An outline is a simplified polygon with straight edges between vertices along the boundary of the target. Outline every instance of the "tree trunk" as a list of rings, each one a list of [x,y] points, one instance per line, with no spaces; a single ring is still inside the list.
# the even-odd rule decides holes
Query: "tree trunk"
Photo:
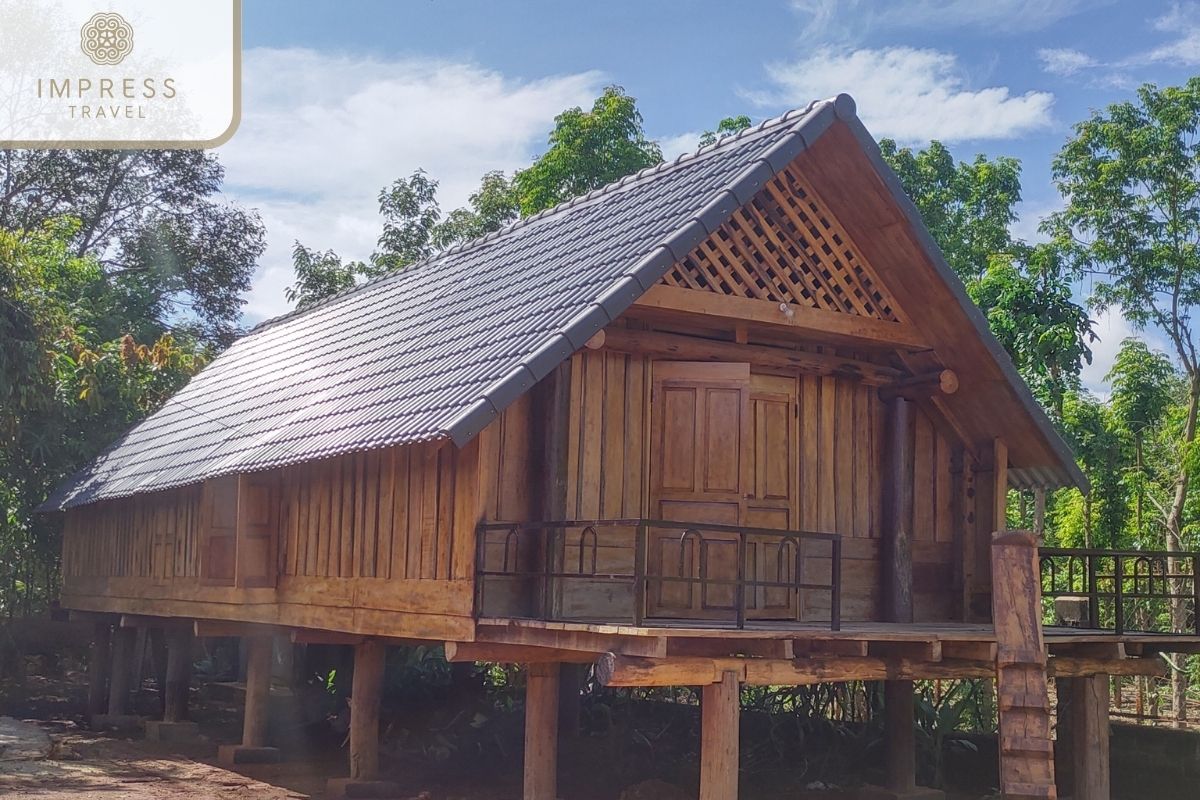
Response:
[[[1173,500],[1167,520],[1166,549],[1169,553],[1182,551],[1183,516],[1189,490],[1189,478],[1186,461],[1181,466],[1175,483]],[[1200,372],[1190,375],[1189,386],[1188,408],[1184,433],[1184,447],[1185,453],[1196,437],[1197,414],[1200,403]],[[1171,676],[1174,717],[1180,727],[1186,720],[1186,697],[1188,680],[1186,673],[1174,668]],[[1186,625],[1186,605],[1182,597],[1183,591],[1182,581],[1176,578],[1172,580],[1171,592],[1176,596],[1171,602],[1171,623],[1173,632],[1183,632]],[[1180,573],[1181,564],[1178,558],[1168,557],[1168,572],[1175,576]],[[1181,657],[1179,663],[1186,663],[1186,659]]]

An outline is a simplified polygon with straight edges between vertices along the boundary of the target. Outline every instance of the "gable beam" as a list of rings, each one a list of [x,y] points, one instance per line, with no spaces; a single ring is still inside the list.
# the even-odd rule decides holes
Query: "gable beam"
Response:
[[[739,297],[664,285],[654,285],[634,303],[634,310],[674,313],[720,321],[730,324],[741,322],[754,326],[793,333],[806,339],[842,344],[862,345],[912,351],[929,349],[929,344],[914,328],[906,324],[791,304]]]

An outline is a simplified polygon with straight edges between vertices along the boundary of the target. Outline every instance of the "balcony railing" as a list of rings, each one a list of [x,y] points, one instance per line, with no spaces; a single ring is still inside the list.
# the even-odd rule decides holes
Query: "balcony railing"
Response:
[[[642,624],[684,619],[712,626],[744,628],[748,620],[760,619],[827,622],[832,630],[840,630],[841,537],[835,534],[644,519],[614,519],[540,522],[492,522],[480,524],[477,535],[475,609],[477,616]]]
[[[1200,581],[1196,580],[1200,552],[1120,551],[1087,549],[1040,548],[1040,563],[1042,591],[1047,622],[1113,632],[1200,633],[1200,621],[1195,611],[1200,605]]]

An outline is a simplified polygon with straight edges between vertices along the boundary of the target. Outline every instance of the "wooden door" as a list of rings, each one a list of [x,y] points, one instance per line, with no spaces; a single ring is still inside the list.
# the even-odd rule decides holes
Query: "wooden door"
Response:
[[[749,432],[750,368],[746,363],[655,362],[653,369],[651,436],[651,515],[657,518],[671,521],[736,525],[741,522],[746,470],[746,440]],[[712,582],[737,579],[737,536],[705,532],[702,539],[681,536],[680,530],[651,529],[647,538],[647,571],[650,576],[677,577],[705,577]],[[732,585],[651,581],[648,588],[647,607],[648,615],[686,618],[727,617],[735,610],[735,595]]]
[[[742,524],[749,527],[791,530],[798,528],[798,453],[797,386],[795,377],[756,374],[751,377],[749,435],[746,441],[747,476],[743,502]],[[760,581],[790,583],[795,579],[797,543],[770,536],[751,536],[748,541],[746,574]],[[751,618],[796,618],[798,593],[788,588],[759,586],[747,592],[747,616]]]

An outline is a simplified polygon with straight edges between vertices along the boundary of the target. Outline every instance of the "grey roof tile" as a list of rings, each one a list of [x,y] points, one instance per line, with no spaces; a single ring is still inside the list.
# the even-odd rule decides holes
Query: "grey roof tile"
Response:
[[[359,450],[447,438],[463,445],[523,392],[630,305],[672,265],[770,177],[770,163],[781,167],[805,146],[801,131],[813,124],[826,127],[835,102],[823,101],[651,168],[403,270],[351,289],[310,308],[264,323],[229,348],[159,410],[127,433],[89,466],[59,486],[43,507],[60,508],[193,483],[217,475],[260,470]]]

